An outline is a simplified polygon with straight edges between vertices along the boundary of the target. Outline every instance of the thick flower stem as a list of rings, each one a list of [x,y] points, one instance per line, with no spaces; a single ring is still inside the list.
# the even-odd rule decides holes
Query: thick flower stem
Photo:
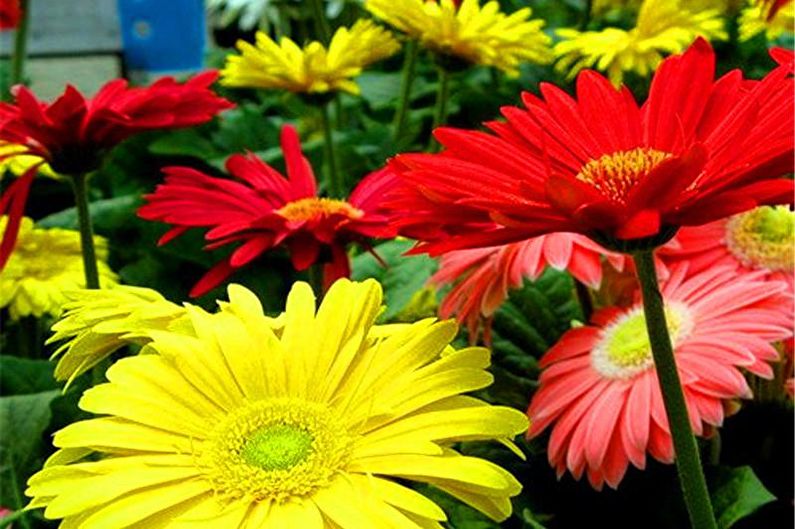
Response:
[[[444,67],[438,67],[438,84],[437,89],[436,102],[432,127],[435,129],[444,123],[447,117],[447,110],[449,94],[450,74]]]
[[[642,294],[645,319],[655,365],[673,441],[677,469],[685,502],[693,529],[717,529],[716,523],[700,460],[697,443],[691,428],[685,399],[679,377],[667,325],[662,295],[659,289],[654,263],[653,250],[644,250],[633,255]]]
[[[11,59],[11,74],[10,78],[11,86],[21,84],[24,80],[24,70],[27,54],[27,50],[28,32],[30,16],[29,9],[29,0],[20,0],[21,18],[15,31],[14,46],[13,53]]]
[[[438,69],[438,82],[435,107],[432,125],[432,129],[435,129],[444,123],[447,118],[447,111],[449,95],[450,74],[445,68],[440,66]],[[437,151],[440,147],[439,143],[435,141],[433,135],[431,134],[428,147],[428,151]]]
[[[82,174],[72,175],[70,178],[74,194],[78,218],[85,278],[86,280],[86,288],[92,289],[96,289],[100,288],[98,271],[92,225],[88,205],[88,185],[87,187],[88,174]]]
[[[344,197],[343,185],[340,179],[335,152],[330,115],[329,103],[320,105],[322,125],[323,125],[325,148],[325,159],[327,167],[327,171],[326,189],[330,196],[336,198]]]
[[[331,33],[330,27],[325,15],[324,4],[324,0],[311,0],[311,4],[317,37],[323,44],[328,44],[330,39]]]
[[[410,106],[410,96],[415,75],[416,63],[418,52],[418,46],[416,40],[409,40],[406,45],[404,62],[402,72],[400,97],[394,120],[394,139],[396,143],[400,140],[405,130],[407,120],[408,110]]]

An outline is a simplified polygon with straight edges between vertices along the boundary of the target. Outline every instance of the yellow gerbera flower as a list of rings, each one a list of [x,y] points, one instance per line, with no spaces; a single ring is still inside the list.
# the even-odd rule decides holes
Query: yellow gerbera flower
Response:
[[[555,45],[554,52],[558,60],[556,67],[558,71],[567,73],[570,80],[583,68],[595,68],[606,73],[615,86],[623,82],[624,72],[632,71],[644,77],[652,73],[662,60],[664,54],[680,53],[699,36],[712,40],[723,40],[728,38],[719,9],[710,9],[699,11],[691,10],[691,4],[680,0],[645,0],[640,9],[635,28],[628,31],[616,28],[607,28],[601,31],[579,31],[572,29],[560,29],[555,33],[564,40]]]
[[[29,482],[30,507],[46,507],[45,518],[64,518],[64,527],[99,528],[300,528],[304,529],[439,528],[446,515],[433,501],[405,485],[405,480],[430,483],[500,521],[511,513],[510,499],[522,486],[503,468],[480,458],[462,455],[450,446],[457,441],[497,440],[507,444],[528,427],[525,415],[517,410],[492,405],[460,394],[490,385],[488,350],[478,348],[453,349],[448,345],[457,332],[454,322],[428,319],[410,325],[373,326],[381,307],[381,288],[373,279],[359,284],[342,279],[333,285],[317,311],[310,286],[298,282],[289,294],[281,328],[274,330],[254,294],[239,286],[229,286],[230,303],[215,315],[186,304],[195,334],[152,329],[146,354],[119,360],[107,372],[109,382],[89,389],[80,401],[81,409],[103,416],[73,424],[56,433],[53,443],[60,449]]]
[[[24,152],[28,149],[22,145],[5,142],[0,141],[0,179],[5,171],[9,171],[17,176],[22,175],[34,165],[39,164],[42,160],[40,157],[23,154],[14,154]],[[39,165],[38,172],[52,178],[57,178],[57,176],[47,164]]]
[[[395,54],[400,48],[400,44],[391,33],[368,20],[359,20],[350,28],[340,28],[334,34],[328,48],[315,40],[302,48],[289,38],[283,37],[278,44],[262,31],[256,34],[256,46],[241,40],[236,44],[241,54],[228,56],[226,65],[221,74],[221,84],[227,86],[272,89],[282,89],[296,93],[319,94],[335,91],[343,91],[358,95],[360,89],[352,79],[360,74],[363,68],[372,63]]]
[[[123,346],[131,343],[144,344],[149,341],[147,333],[153,329],[168,330],[181,329],[185,332],[191,332],[190,323],[184,308],[168,301],[155,291],[150,289],[130,286],[119,286],[110,290],[78,290],[65,294],[70,302],[64,304],[64,315],[52,328],[54,334],[46,343],[65,341],[54,353],[53,358],[61,356],[54,373],[57,380],[70,382],[76,377],[85,372]]]
[[[25,217],[21,223],[17,242],[6,265],[0,272],[0,308],[8,307],[10,317],[14,320],[27,316],[41,317],[46,314],[58,316],[67,300],[65,292],[85,287],[79,232],[57,228],[49,229],[35,228],[32,220]],[[117,277],[107,264],[107,240],[96,235],[95,242],[101,283],[105,288],[116,284]],[[7,216],[0,216],[0,240],[6,228]]]
[[[493,0],[479,6],[479,0],[463,0],[458,8],[453,0],[366,0],[365,9],[397,29],[418,40],[426,47],[440,54],[454,56],[471,63],[495,67],[512,75],[518,74],[518,66],[523,62],[549,63],[552,59],[549,37],[542,31],[544,20],[530,20],[531,8],[523,8],[509,15],[502,13],[498,2]]]
[[[795,27],[795,2],[790,2],[778,10],[771,20],[767,20],[767,14],[768,8],[763,5],[750,4],[742,10],[738,21],[739,29],[739,37],[740,41],[746,41],[751,39],[762,32],[766,34],[767,40],[775,40],[786,34],[792,34]]]

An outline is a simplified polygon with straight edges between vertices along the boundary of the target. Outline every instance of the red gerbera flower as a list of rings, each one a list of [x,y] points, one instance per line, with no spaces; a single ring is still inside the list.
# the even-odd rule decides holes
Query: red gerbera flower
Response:
[[[351,241],[363,241],[369,237],[394,237],[394,229],[390,225],[386,210],[381,208],[381,199],[396,182],[393,173],[386,169],[372,173],[362,180],[347,200],[318,197],[316,181],[311,167],[301,151],[300,141],[294,127],[284,126],[280,135],[287,171],[286,178],[252,154],[231,156],[226,163],[227,170],[239,180],[216,178],[186,167],[172,167],[164,169],[166,176],[165,184],[158,186],[155,192],[144,198],[149,202],[140,208],[138,215],[145,219],[165,222],[175,226],[161,238],[160,244],[164,244],[191,228],[211,228],[206,234],[207,250],[238,242],[243,243],[226,259],[214,266],[192,289],[190,296],[200,296],[221,283],[235,271],[276,246],[286,245],[296,270],[304,270],[319,260],[324,261],[324,282],[327,286],[340,277],[347,277],[350,272],[346,246]]]
[[[541,360],[542,374],[528,411],[531,420],[530,437],[535,437],[548,427],[552,428],[548,452],[549,460],[560,476],[568,469],[577,480],[585,473],[594,487],[601,488],[604,482],[615,488],[623,477],[630,463],[641,469],[645,467],[647,453],[659,461],[670,463],[674,457],[671,435],[646,331],[642,307],[639,303],[627,309],[605,308],[594,315],[593,324],[569,330]],[[782,284],[774,285],[764,282],[759,272],[738,277],[731,268],[712,268],[687,278],[687,266],[676,267],[662,289],[669,330],[693,430],[698,435],[706,435],[716,426],[721,426],[730,399],[751,398],[751,391],[740,369],[771,379],[774,373],[768,363],[778,361],[778,353],[770,343],[792,337],[791,315],[781,310],[782,304],[791,304],[791,296]]]
[[[779,176],[792,171],[793,141],[793,80],[786,70],[778,67],[760,81],[745,80],[739,70],[714,80],[715,56],[707,41],[697,40],[684,55],[667,58],[656,72],[647,102],[639,107],[627,88],[615,89],[606,78],[590,70],[578,75],[576,100],[551,84],[541,84],[541,98],[524,93],[525,110],[509,106],[502,110],[507,121],[487,123],[493,133],[441,128],[434,133],[446,150],[439,154],[405,154],[392,163],[404,183],[397,201],[406,212],[398,224],[408,232],[421,232],[428,252],[439,253],[465,247],[494,246],[552,232],[581,232],[611,248],[656,246],[668,239],[680,225],[700,225],[763,204],[792,202],[793,180]]]
[[[21,11],[19,3],[19,0],[4,0],[0,5],[0,30],[9,29],[13,29],[18,26],[21,16]]]
[[[180,85],[172,77],[159,80],[149,87],[129,88],[126,80],[118,79],[105,84],[93,98],[87,99],[72,86],[67,86],[63,95],[49,105],[40,101],[24,86],[15,87],[16,104],[0,103],[0,141],[25,146],[27,150],[14,152],[7,156],[28,155],[37,156],[55,172],[66,175],[84,174],[97,169],[107,151],[130,136],[144,131],[186,127],[204,123],[220,112],[233,106],[230,102],[214,94],[210,88],[217,76],[217,72],[211,71],[199,75]],[[13,247],[30,185],[38,167],[34,166],[13,183],[0,198],[0,215],[9,214],[9,224],[0,247],[0,270],[5,263]]]
[[[508,289],[520,287],[525,277],[536,281],[548,266],[561,270],[567,270],[575,279],[592,288],[598,288],[602,278],[602,255],[606,256],[613,266],[623,270],[626,260],[625,256],[608,252],[586,237],[577,234],[557,233],[537,237],[521,242],[494,247],[458,250],[446,254],[442,257],[439,270],[430,280],[437,285],[455,284],[440,305],[440,316],[445,319],[455,315],[460,323],[466,323],[472,343],[476,340],[481,321],[486,319],[485,342],[490,342],[488,321],[508,296]]]

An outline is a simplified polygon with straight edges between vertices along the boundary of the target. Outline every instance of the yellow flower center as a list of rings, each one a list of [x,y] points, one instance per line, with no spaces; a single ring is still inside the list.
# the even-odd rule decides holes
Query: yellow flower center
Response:
[[[254,402],[230,414],[197,450],[197,460],[219,496],[231,499],[249,498],[257,501],[266,500],[285,502],[291,498],[305,496],[329,485],[335,474],[341,470],[349,460],[353,439],[344,426],[330,409],[323,405],[292,398],[282,398]]]
[[[599,373],[608,378],[630,378],[652,367],[654,362],[646,327],[645,317],[641,307],[637,307],[619,318],[603,330],[600,341],[592,351],[591,358],[592,365]],[[666,320],[671,341],[674,347],[692,331],[693,322],[688,309],[684,305],[675,303],[665,306]]]
[[[672,155],[668,153],[649,148],[637,148],[627,151],[621,151],[604,155],[597,159],[588,161],[576,176],[578,180],[589,183],[609,199],[621,203],[625,203],[631,189],[663,161]]]
[[[364,216],[364,212],[345,201],[327,198],[309,197],[290,202],[275,212],[291,222],[304,221],[337,215],[344,216],[353,219],[357,219]]]
[[[726,226],[726,245],[730,252],[745,266],[773,271],[792,270],[795,265],[795,213],[785,206],[763,206],[730,218]]]

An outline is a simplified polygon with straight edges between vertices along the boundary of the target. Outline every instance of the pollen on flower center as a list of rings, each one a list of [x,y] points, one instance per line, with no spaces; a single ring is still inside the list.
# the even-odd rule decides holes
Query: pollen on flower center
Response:
[[[602,331],[600,342],[592,349],[591,364],[599,373],[608,378],[630,378],[646,370],[654,365],[651,348],[646,329],[645,317],[641,307],[636,307],[616,320]],[[692,318],[688,309],[683,304],[668,304],[665,310],[669,335],[674,346],[692,331]]]
[[[254,402],[234,412],[218,425],[213,433],[195,452],[196,459],[218,495],[230,499],[249,498],[282,502],[292,498],[305,496],[328,485],[335,474],[341,470],[349,460],[353,439],[338,417],[326,406],[291,398],[283,398]]]
[[[608,198],[617,202],[624,203],[631,189],[663,161],[672,155],[668,153],[649,148],[638,148],[606,154],[597,159],[588,161],[576,176],[578,180],[589,183]]]
[[[360,218],[364,216],[364,212],[345,201],[328,198],[309,197],[290,202],[275,212],[290,221],[303,221],[336,215],[356,219]]]
[[[727,222],[725,237],[727,248],[744,266],[774,271],[791,270],[795,265],[795,213],[786,206],[763,206],[735,216]]]

